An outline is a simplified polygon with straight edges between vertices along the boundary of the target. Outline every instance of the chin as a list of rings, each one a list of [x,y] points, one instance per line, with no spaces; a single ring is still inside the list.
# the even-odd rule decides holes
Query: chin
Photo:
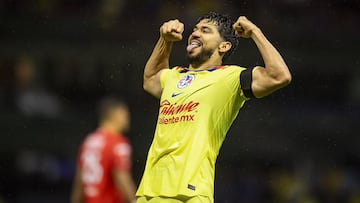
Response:
[[[187,60],[191,61],[197,58],[196,55],[187,54],[186,58],[187,56]]]
[[[187,55],[186,55],[189,61],[190,60],[195,60],[199,58],[200,58],[201,54],[201,52],[197,52],[193,51],[191,52],[187,52]]]
[[[190,64],[195,63],[200,59],[195,55],[187,54],[187,59]]]
[[[212,55],[213,54],[215,50],[200,49],[198,50],[193,50],[192,52],[188,52],[187,55],[188,62],[193,65],[197,66],[204,63],[208,60],[209,60]]]

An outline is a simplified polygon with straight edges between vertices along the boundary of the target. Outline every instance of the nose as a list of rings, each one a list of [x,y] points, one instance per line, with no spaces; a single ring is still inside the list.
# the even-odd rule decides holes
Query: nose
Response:
[[[191,34],[191,36],[189,37],[196,38],[200,37],[200,31],[198,30],[194,30]]]

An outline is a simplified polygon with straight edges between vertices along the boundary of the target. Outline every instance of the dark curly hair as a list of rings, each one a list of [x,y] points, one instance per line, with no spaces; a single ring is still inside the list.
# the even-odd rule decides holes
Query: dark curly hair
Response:
[[[239,42],[232,27],[235,22],[227,15],[220,14],[215,12],[209,12],[209,13],[199,18],[197,22],[199,22],[203,20],[209,20],[207,21],[212,22],[216,25],[221,37],[226,41],[229,41],[232,45],[231,49],[227,52],[225,54],[223,58],[223,60],[225,60],[233,54],[237,47]]]

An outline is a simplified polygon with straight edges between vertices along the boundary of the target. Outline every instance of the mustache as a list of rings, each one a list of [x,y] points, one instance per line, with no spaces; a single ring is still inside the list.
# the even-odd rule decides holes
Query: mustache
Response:
[[[190,43],[192,40],[196,40],[202,42],[201,38],[196,36],[192,37],[190,37],[188,41]]]

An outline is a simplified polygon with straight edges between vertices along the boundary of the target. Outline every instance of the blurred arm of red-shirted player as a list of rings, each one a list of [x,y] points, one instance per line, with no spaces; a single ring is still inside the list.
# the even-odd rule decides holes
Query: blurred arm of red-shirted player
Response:
[[[113,177],[116,184],[116,185],[123,194],[125,198],[128,202],[135,202],[135,197],[136,187],[134,182],[133,181],[131,171],[131,147],[129,143],[125,142],[116,145],[114,149],[114,155],[115,165],[113,171]]]
[[[77,168],[73,184],[72,192],[71,197],[71,203],[83,203],[83,196],[82,189],[81,176],[79,168],[78,170]]]
[[[118,188],[122,191],[125,198],[126,199],[130,202],[135,202],[135,185],[133,181],[132,180],[131,173],[127,171],[115,170],[114,169],[113,176],[114,174],[114,179]]]

